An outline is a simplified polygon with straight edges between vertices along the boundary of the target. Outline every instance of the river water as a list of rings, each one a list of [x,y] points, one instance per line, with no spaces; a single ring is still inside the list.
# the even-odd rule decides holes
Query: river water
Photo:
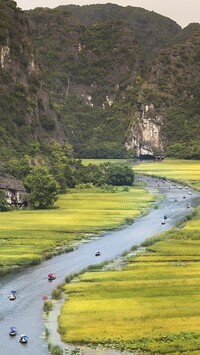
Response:
[[[178,185],[174,186],[170,183],[166,182],[159,182],[154,179],[146,179],[148,187],[153,193],[156,190],[163,194],[164,198],[158,208],[154,208],[145,216],[137,219],[134,224],[120,230],[107,233],[103,236],[78,245],[74,251],[66,254],[59,255],[40,264],[5,276],[0,279],[0,355],[19,355],[23,354],[40,355],[45,355],[49,354],[46,341],[44,337],[44,321],[42,316],[43,302],[44,304],[43,296],[51,297],[52,290],[59,284],[64,282],[65,276],[78,272],[92,264],[96,264],[119,257],[122,253],[129,250],[134,245],[139,246],[145,239],[158,233],[172,228],[176,223],[189,213],[193,207],[197,206],[200,202],[200,194],[190,189],[183,188],[179,189]],[[25,345],[19,344],[19,335],[25,333],[29,336],[29,342]],[[10,326],[16,326],[19,334],[15,337],[9,337],[8,333]],[[12,289],[17,291],[17,298],[14,302],[7,299]],[[51,272],[56,273],[57,277],[52,283],[47,280],[47,275]],[[95,258],[94,254],[97,249],[101,249],[101,256]],[[168,218],[165,225],[160,224],[165,214]],[[187,203],[192,207],[187,208]],[[93,354],[97,354],[94,349]]]

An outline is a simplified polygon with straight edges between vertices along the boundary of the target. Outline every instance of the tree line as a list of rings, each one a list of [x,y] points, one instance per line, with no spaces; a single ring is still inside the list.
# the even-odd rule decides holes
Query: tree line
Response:
[[[75,159],[70,145],[61,146],[55,142],[51,142],[51,144],[46,144],[41,148],[38,142],[32,146],[30,153],[18,158],[9,159],[4,165],[5,172],[8,173],[22,181],[28,193],[28,208],[37,209],[43,209],[52,207],[60,194],[65,193],[71,188],[78,186],[82,188],[90,186],[132,186],[134,179],[134,174],[132,168],[125,164],[112,164],[108,162],[99,165],[93,164],[86,166],[83,165],[81,159]],[[4,193],[0,193],[0,210],[3,211],[7,210]]]

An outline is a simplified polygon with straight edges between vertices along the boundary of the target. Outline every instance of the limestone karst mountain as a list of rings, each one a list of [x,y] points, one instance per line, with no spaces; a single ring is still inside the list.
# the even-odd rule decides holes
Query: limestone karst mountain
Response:
[[[42,8],[24,12],[11,0],[0,0],[0,49],[1,53],[0,66],[0,128],[1,132],[0,149],[2,158],[12,154],[27,153],[35,143],[53,139],[62,144],[68,141],[72,146],[76,157],[121,157],[145,154],[149,155],[162,154],[183,157],[197,157],[199,148],[198,130],[200,121],[199,92],[199,79],[200,75],[199,56],[200,28],[199,24],[191,24],[184,29],[170,19],[146,10],[129,6],[123,7],[114,4],[79,6],[71,5],[58,7],[54,9]]]

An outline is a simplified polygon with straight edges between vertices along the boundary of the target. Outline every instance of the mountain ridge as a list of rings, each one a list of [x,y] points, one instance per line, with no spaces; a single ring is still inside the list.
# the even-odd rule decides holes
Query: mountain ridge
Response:
[[[0,76],[1,98],[0,128],[2,132],[0,147],[2,157],[11,154],[28,152],[35,143],[49,142],[53,139],[60,144],[71,143],[76,157],[123,157],[143,154],[147,155],[162,154],[172,155],[177,153],[173,145],[179,144],[179,156],[193,157],[198,151],[198,135],[200,108],[198,103],[200,71],[199,64],[199,41],[200,37],[199,24],[191,24],[183,29],[174,21],[161,15],[141,8],[123,7],[113,4],[80,6],[74,5],[60,6],[54,9],[40,8],[23,12],[16,5],[14,1],[0,0],[0,9],[7,21],[0,21],[0,39],[1,61]]]

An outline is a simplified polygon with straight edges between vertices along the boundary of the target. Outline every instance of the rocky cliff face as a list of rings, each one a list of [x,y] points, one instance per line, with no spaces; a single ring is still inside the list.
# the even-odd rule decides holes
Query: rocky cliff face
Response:
[[[20,144],[25,147],[30,143],[40,139],[49,139],[54,138],[60,141],[64,141],[64,136],[60,128],[57,118],[56,113],[52,108],[49,99],[49,95],[45,87],[43,76],[37,57],[29,24],[26,15],[17,7],[15,2],[10,0],[0,0],[0,12],[1,16],[0,25],[0,88],[1,92],[0,101],[0,125],[2,132],[0,146],[1,151],[5,150],[4,148],[9,146],[8,140],[14,149],[18,149]]]
[[[112,4],[100,5],[78,6],[71,5],[59,7],[55,9],[38,9],[27,12],[34,37],[35,44],[39,52],[40,59],[47,74],[48,85],[55,100],[59,105],[67,136],[74,147],[88,152],[88,146],[92,152],[98,146],[126,147],[129,151],[136,148],[137,154],[162,154],[167,141],[164,130],[166,113],[166,105],[158,107],[158,99],[155,95],[162,97],[162,81],[161,77],[165,71],[166,63],[159,60],[161,58],[160,49],[168,47],[163,53],[163,58],[172,58],[170,43],[174,43],[176,37],[181,39],[182,30],[174,21],[140,8],[122,7]],[[88,108],[87,115],[80,103]],[[74,100],[73,96],[80,100],[79,104]],[[142,104],[138,109],[138,102]],[[93,122],[90,121],[93,114]],[[107,131],[111,131],[108,137]]]
[[[139,110],[137,114],[135,122],[131,124],[130,130],[125,145],[128,150],[132,149],[136,149],[136,154],[138,157],[143,156],[151,156],[163,154],[163,144],[161,134],[161,127],[163,123],[163,119],[161,116],[157,116],[154,118],[151,117],[151,112],[154,108],[153,104],[147,105],[143,105],[139,103]]]
[[[41,9],[27,12],[34,37],[35,43],[38,49],[41,62],[47,73],[47,78],[51,92],[55,99],[62,102],[70,95],[75,95],[83,101],[86,105],[104,108],[112,105],[119,90],[121,83],[126,82],[132,82],[142,69],[142,58],[138,44],[134,39],[133,33],[128,26],[122,22],[118,21],[107,23],[96,23],[86,27],[80,24],[76,19],[65,12],[57,10]]]

